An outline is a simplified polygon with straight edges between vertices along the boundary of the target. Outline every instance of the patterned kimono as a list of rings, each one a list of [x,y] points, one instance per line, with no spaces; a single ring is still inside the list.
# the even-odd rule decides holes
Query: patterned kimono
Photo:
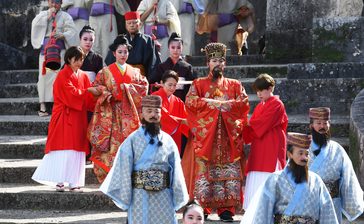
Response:
[[[243,172],[244,157],[242,132],[243,126],[247,121],[247,116],[249,109],[248,98],[242,85],[238,80],[230,79],[223,77],[216,82],[212,82],[212,73],[207,77],[195,79],[192,84],[189,92],[186,97],[186,106],[188,117],[187,117],[192,135],[187,143],[183,159],[183,168],[189,191],[190,198],[196,197],[202,205],[207,208],[241,207],[241,183]],[[231,108],[227,111],[221,110],[216,103],[217,100],[226,102],[230,102]]]
[[[140,123],[139,114],[141,114],[141,98],[146,95],[148,87],[148,83],[145,77],[140,75],[139,70],[127,65],[123,75],[115,62],[109,66],[102,69],[97,76],[94,85],[102,94],[98,97],[93,117],[89,125],[88,136],[92,146],[92,155],[90,159],[94,162],[94,171],[99,181],[102,182],[112,166],[114,158],[121,143],[134,131],[139,127]],[[107,102],[107,98],[112,94],[112,99],[110,103]]]
[[[320,153],[316,156],[313,152],[320,147],[312,141],[310,148],[310,158],[309,169],[320,176],[329,190],[334,204],[339,223],[342,223],[342,212],[346,216],[349,221],[353,221],[361,215],[364,209],[363,193],[355,173],[350,159],[344,149],[337,142],[330,140],[327,145],[323,146]]]
[[[172,138],[166,133],[162,131],[158,136],[154,137],[154,144],[148,144],[152,138],[145,134],[143,127],[141,127],[129,136],[120,147],[113,166],[109,174],[100,188],[102,192],[111,197],[115,204],[123,210],[128,210],[128,223],[133,224],[155,224],[159,223],[168,224],[178,224],[175,212],[187,203],[188,199],[188,195],[182,171],[178,150]],[[137,171],[148,170],[153,169],[161,170],[169,173],[170,180],[168,188],[158,191],[149,191],[132,187],[132,172]],[[158,141],[162,142],[163,146],[158,146]]]
[[[270,176],[262,187],[258,191],[254,199],[251,203],[242,219],[241,224],[271,224],[275,223],[280,224],[287,224],[300,223],[304,224],[308,223],[313,224],[317,221],[321,224],[336,224],[338,223],[332,201],[328,191],[320,177],[316,174],[312,172],[309,172],[309,181],[298,184],[294,182],[294,179],[287,166],[283,171],[278,171]],[[282,217],[279,221],[273,221],[281,215]],[[310,221],[306,220],[310,217]]]

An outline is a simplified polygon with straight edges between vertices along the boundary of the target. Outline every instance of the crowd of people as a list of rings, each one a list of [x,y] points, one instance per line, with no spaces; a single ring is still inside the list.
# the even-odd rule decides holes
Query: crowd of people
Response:
[[[203,223],[215,211],[223,222],[232,222],[235,214],[244,211],[243,223],[342,223],[342,213],[350,222],[359,217],[364,211],[363,193],[350,160],[344,149],[330,137],[330,108],[322,107],[309,109],[311,135],[287,132],[288,119],[283,102],[274,94],[275,80],[268,74],[259,75],[252,86],[260,101],[249,120],[249,100],[242,83],[238,80],[225,77],[227,45],[232,38],[223,30],[241,25],[249,33],[254,30],[253,6],[246,0],[229,1],[228,7],[221,7],[224,1],[195,1],[142,0],[135,11],[131,11],[127,1],[70,1],[48,0],[49,9],[36,16],[32,24],[32,43],[35,48],[46,48],[50,39],[54,39],[60,54],[62,67],[59,71],[46,68],[47,52],[42,49],[39,58],[39,78],[38,87],[40,107],[39,116],[50,115],[45,103],[54,101],[44,157],[33,175],[32,180],[55,187],[57,192],[69,191],[80,192],[85,185],[85,172],[86,160],[91,161],[102,192],[109,196],[120,209],[128,211],[128,223],[177,223],[176,212],[183,208],[183,223]],[[193,43],[188,32],[181,32],[180,14],[193,14],[198,11],[198,31],[216,32],[217,39],[204,47],[208,76],[198,78],[182,55],[193,52]],[[124,16],[126,30],[124,34],[114,34],[117,28],[113,10]],[[243,149],[246,144],[251,144],[250,154],[246,156]],[[216,19],[217,24],[205,24]],[[67,7],[67,12],[62,11],[61,6]]]

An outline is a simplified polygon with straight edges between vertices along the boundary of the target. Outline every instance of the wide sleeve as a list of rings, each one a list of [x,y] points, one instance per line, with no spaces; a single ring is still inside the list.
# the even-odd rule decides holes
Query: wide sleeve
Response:
[[[244,87],[240,84],[241,83],[237,81],[231,83],[233,87],[234,94],[234,98],[227,101],[231,104],[231,109],[222,114],[224,115],[222,116],[228,116],[233,118],[234,119],[243,119],[243,124],[247,124],[247,117],[250,108],[248,100],[248,96],[245,91]]]
[[[320,198],[319,196],[320,203],[319,222],[321,224],[338,224],[338,221],[336,215],[335,209],[329,193],[326,187],[320,178],[319,180],[318,178],[319,184],[316,185],[320,188]]]
[[[169,157],[169,164],[171,169],[170,176],[171,177],[170,188],[172,192],[172,198],[175,211],[179,210],[181,208],[188,202],[189,198],[183,172],[182,170],[181,161],[177,146],[174,142],[170,137],[171,144],[170,144],[173,149],[171,154]]]
[[[31,32],[31,43],[33,47],[33,48],[38,49],[42,46],[43,40],[46,34],[48,23],[47,19],[48,13],[47,11],[42,11],[33,19],[32,23]]]
[[[61,32],[64,35],[65,39],[65,43],[67,47],[74,46],[78,45],[77,44],[77,30],[74,23],[72,18],[68,13],[64,12],[62,12],[62,17],[65,19],[61,27],[58,23],[57,26],[60,28],[58,29],[62,29]]]
[[[337,144],[337,146],[343,153],[343,164],[341,173],[340,190],[340,195],[342,207],[342,212],[347,218],[350,222],[357,218],[363,213],[364,209],[363,192],[361,188],[350,159],[343,148]]]
[[[259,114],[251,118],[249,124],[254,133],[257,138],[260,138],[266,133],[273,128],[274,128],[280,125],[284,122],[285,118],[285,110],[283,105],[280,101],[276,100],[273,101],[268,103],[267,104],[264,108],[261,109]]]
[[[275,189],[276,181],[272,174],[265,183],[258,188],[252,200],[241,221],[241,224],[273,224],[275,198]]]
[[[128,3],[126,2],[128,1],[122,0],[115,0],[114,3],[115,9],[120,15],[124,15],[126,12],[131,11]]]
[[[112,167],[106,178],[100,187],[100,191],[101,191],[113,200],[113,201],[119,208],[123,210],[127,210],[131,204],[132,196],[132,180],[133,162],[132,137],[128,137],[122,144],[119,148],[117,153]]]

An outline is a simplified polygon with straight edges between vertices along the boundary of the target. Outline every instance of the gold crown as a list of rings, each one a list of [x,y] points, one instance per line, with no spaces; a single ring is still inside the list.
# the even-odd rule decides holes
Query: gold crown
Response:
[[[204,50],[206,54],[207,60],[209,60],[213,58],[221,58],[226,59],[226,45],[221,43],[210,43],[206,45]]]

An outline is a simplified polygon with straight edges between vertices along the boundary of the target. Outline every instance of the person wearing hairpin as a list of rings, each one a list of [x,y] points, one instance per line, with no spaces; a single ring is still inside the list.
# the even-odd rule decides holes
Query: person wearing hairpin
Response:
[[[180,83],[187,81],[192,81],[198,77],[194,74],[192,69],[192,65],[185,61],[182,57],[183,45],[183,41],[181,37],[177,33],[173,32],[169,38],[168,43],[169,57],[162,63],[156,66],[156,68],[148,79],[149,83],[159,88],[161,80],[163,75],[167,70],[171,70],[175,71],[178,75]],[[183,83],[185,84],[178,84],[174,95],[178,97],[183,101],[185,101],[185,97],[191,84]]]
[[[49,109],[46,107],[46,103],[50,103],[53,102],[53,83],[56,78],[58,70],[53,70],[46,68],[43,64],[45,59],[44,54],[44,49],[51,38],[49,37],[56,39],[56,44],[60,50],[60,57],[61,61],[60,64],[64,64],[63,60],[66,48],[76,45],[77,41],[77,31],[71,16],[67,13],[61,10],[62,0],[48,0],[48,10],[42,11],[33,19],[31,31],[31,43],[34,49],[40,49],[39,60],[39,70],[37,86],[40,106],[38,113],[39,117],[48,116],[50,113]],[[51,27],[55,25],[55,28]]]
[[[90,122],[88,130],[88,137],[92,146],[92,154],[90,160],[94,162],[94,171],[99,182],[103,181],[113,164],[114,158],[120,145],[129,135],[139,127],[140,123],[139,115],[141,112],[141,98],[147,94],[148,87],[148,83],[145,77],[141,75],[139,69],[133,67],[126,63],[131,47],[125,35],[119,35],[109,47],[116,58],[116,62],[103,68],[97,75],[90,92],[97,98],[94,114]]]
[[[128,211],[128,224],[138,224],[159,223],[178,224],[176,211],[185,205],[189,198],[182,170],[178,149],[174,141],[171,136],[161,130],[160,120],[161,116],[162,100],[160,96],[149,95],[142,98],[142,126],[128,136],[120,147],[111,170],[100,188],[101,191],[111,198],[120,209]]]

